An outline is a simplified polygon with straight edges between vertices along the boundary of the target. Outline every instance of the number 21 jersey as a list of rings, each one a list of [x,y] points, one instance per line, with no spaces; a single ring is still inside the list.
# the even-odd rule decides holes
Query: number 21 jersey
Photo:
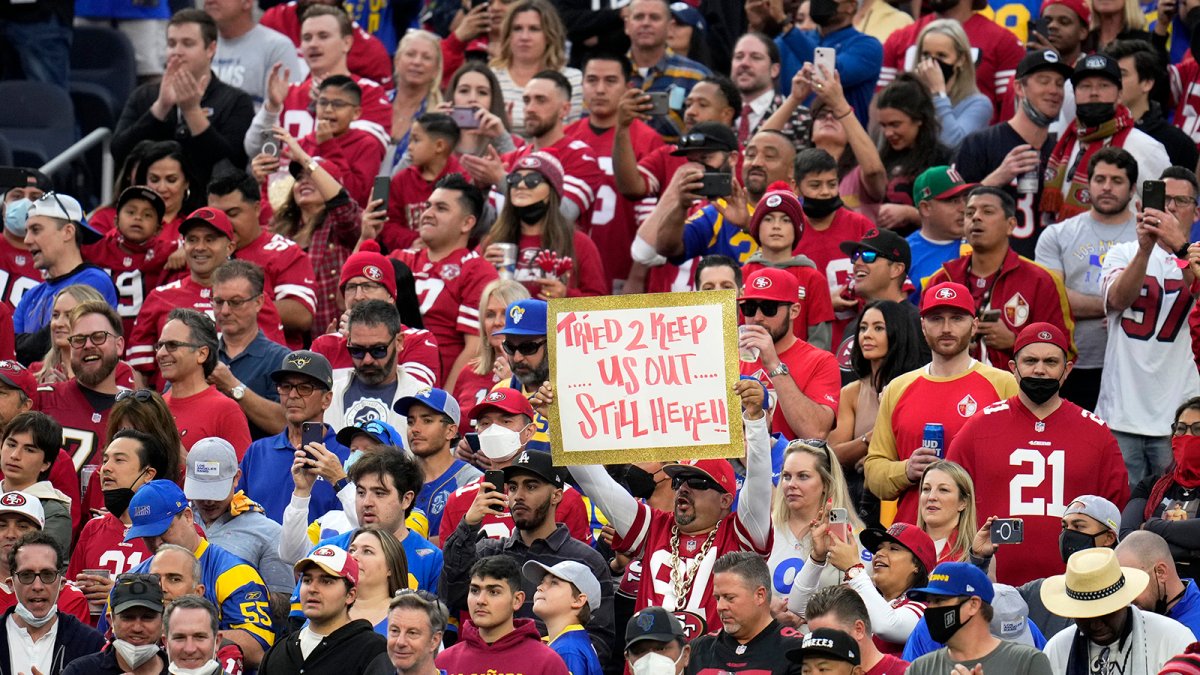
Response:
[[[962,465],[975,480],[976,504],[980,526],[988,516],[1023,519],[1024,543],[1000,546],[995,556],[997,581],[1016,586],[1033,579],[1063,573],[1065,566],[1057,553],[1061,522],[1067,505],[1078,496],[1090,494],[1104,497],[1122,509],[1129,497],[1128,477],[1119,446],[1105,423],[1097,416],[1064,399],[1059,408],[1041,421],[1016,396],[991,405],[965,423],[950,445],[946,458]]]

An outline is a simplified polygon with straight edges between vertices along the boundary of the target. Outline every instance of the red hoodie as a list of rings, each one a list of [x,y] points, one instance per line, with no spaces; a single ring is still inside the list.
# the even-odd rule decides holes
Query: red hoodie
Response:
[[[450,675],[464,675],[500,671],[514,675],[569,675],[567,667],[561,657],[543,643],[532,619],[519,618],[514,620],[514,630],[490,645],[482,639],[477,627],[469,620],[462,626],[459,641],[435,657],[435,665]]]

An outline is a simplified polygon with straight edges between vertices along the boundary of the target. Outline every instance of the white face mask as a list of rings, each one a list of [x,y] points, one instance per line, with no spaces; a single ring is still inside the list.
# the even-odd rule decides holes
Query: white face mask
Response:
[[[352,465],[360,460],[364,455],[363,450],[354,450],[347,458],[343,466],[344,471],[348,472]]]
[[[494,461],[506,459],[516,454],[521,448],[520,433],[507,428],[499,424],[493,424],[478,434],[480,450],[486,457]]]
[[[57,594],[55,598],[50,604],[50,609],[44,617],[37,617],[22,603],[19,600],[14,608],[14,613],[22,619],[27,624],[33,627],[42,627],[56,618],[57,614]]]
[[[155,643],[144,645],[134,645],[121,639],[114,639],[113,646],[116,650],[118,655],[134,670],[156,656],[161,648]]]
[[[675,675],[678,662],[658,652],[650,651],[645,654],[636,661],[632,666],[631,671],[633,675]]]
[[[202,675],[212,671],[217,664],[216,659],[210,659],[199,667],[193,668],[186,668],[173,663],[169,664],[168,671],[173,675]]]

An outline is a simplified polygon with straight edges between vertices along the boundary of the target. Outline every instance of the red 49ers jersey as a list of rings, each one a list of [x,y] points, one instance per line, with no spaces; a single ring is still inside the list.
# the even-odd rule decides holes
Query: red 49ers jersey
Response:
[[[563,169],[563,198],[568,199],[576,204],[581,214],[576,224],[579,231],[589,233],[593,217],[589,212],[599,197],[597,191],[599,187],[612,184],[598,165],[595,151],[586,144],[569,136],[565,136],[557,142],[539,150],[553,156],[558,159]],[[535,151],[533,144],[528,144],[504,155],[503,160],[506,171],[511,172],[521,158]]]
[[[391,255],[406,264],[413,272],[422,317],[425,325],[436,337],[440,352],[440,372],[448,378],[452,366],[464,348],[466,335],[479,335],[479,306],[483,288],[498,277],[495,268],[476,252],[465,249],[457,249],[438,261],[430,261],[427,248],[396,252]]]
[[[1018,586],[1030,580],[1063,573],[1065,566],[1058,556],[1046,554],[1056,549],[1066,506],[1076,497],[1087,494],[1102,496],[1122,508],[1129,497],[1128,476],[1118,443],[1104,422],[1092,413],[1064,400],[1059,408],[1043,420],[1037,419],[1016,396],[986,407],[981,413],[965,423],[950,445],[946,458],[962,465],[975,478],[976,502],[980,525],[989,516],[1022,518],[1024,530],[1024,544],[1000,547],[995,557],[997,581]]]
[[[91,399],[84,393],[76,380],[71,380],[40,386],[37,391],[36,409],[54,418],[63,426],[64,449],[72,458],[76,472],[87,464],[98,464],[100,454],[107,443],[106,430],[110,407],[97,411]]]
[[[1188,61],[1168,67],[1171,100],[1175,108],[1174,124],[1190,136],[1195,142],[1200,143],[1200,64],[1195,61]]]
[[[354,75],[350,75],[362,90],[361,103],[362,112],[359,119],[351,123],[351,127],[370,132],[386,144],[389,140],[392,108],[385,90],[375,81]],[[292,136],[298,139],[306,137],[313,132],[315,125],[313,114],[309,109],[313,84],[311,74],[303,82],[291,85],[284,100],[281,124]]]
[[[118,575],[130,571],[152,556],[140,537],[125,543],[124,538],[127,526],[109,512],[86,522],[72,553],[66,577],[73,582],[81,571],[93,569],[107,569],[114,578]]]
[[[147,245],[135,245],[126,243],[118,230],[114,229],[98,242],[82,247],[82,254],[86,260],[104,268],[110,273],[117,291],[119,303],[117,310],[122,319],[124,332],[127,337],[131,334],[137,316],[148,293],[164,282],[166,261],[177,246],[177,239],[153,237]]]
[[[0,233],[0,301],[9,306],[10,310],[14,310],[25,292],[30,289],[42,283],[44,279],[42,273],[33,266],[33,256],[26,250],[15,247]]]
[[[316,297],[313,288],[315,277],[312,264],[308,254],[293,241],[281,235],[264,231],[254,242],[235,252],[234,257],[255,263],[263,269],[268,286],[274,288],[274,300],[278,301],[287,298],[298,301],[312,312],[316,313]]]

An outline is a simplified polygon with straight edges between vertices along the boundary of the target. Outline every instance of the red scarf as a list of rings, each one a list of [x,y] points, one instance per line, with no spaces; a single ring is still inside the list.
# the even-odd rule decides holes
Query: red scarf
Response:
[[[1128,135],[1134,128],[1136,124],[1126,106],[1117,104],[1114,118],[1096,127],[1079,129],[1077,120],[1072,121],[1055,146],[1047,163],[1047,176],[1040,206],[1042,212],[1051,213],[1054,223],[1086,211],[1091,207],[1086,190],[1088,183],[1088,167],[1091,156],[1100,148],[1112,145],[1122,148]],[[1069,168],[1067,164],[1077,143],[1083,144],[1074,165],[1074,172],[1068,177]]]
[[[1172,448],[1174,459],[1171,469],[1154,483],[1144,511],[1144,519],[1148,520],[1162,503],[1166,493],[1174,484],[1190,489],[1200,486],[1200,436],[1182,435],[1172,437]]]

